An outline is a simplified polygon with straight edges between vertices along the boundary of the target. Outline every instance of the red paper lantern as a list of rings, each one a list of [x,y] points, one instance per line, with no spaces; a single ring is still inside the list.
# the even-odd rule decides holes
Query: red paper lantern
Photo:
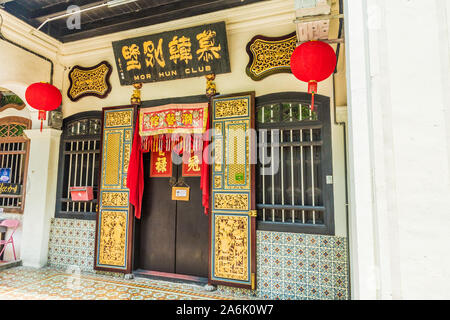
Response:
[[[38,119],[41,120],[41,132],[43,127],[43,121],[46,120],[46,112],[51,111],[57,109],[61,105],[62,101],[62,96],[58,88],[48,83],[34,83],[27,88],[25,95],[26,100],[29,105],[33,108],[39,110],[39,115]]]
[[[320,41],[310,41],[304,43],[295,49],[291,57],[291,69],[294,76],[300,80],[308,83],[308,93],[312,94],[312,98],[311,109],[314,110],[314,96],[317,92],[317,83],[326,80],[335,70],[337,62],[336,54],[333,48],[327,43]]]

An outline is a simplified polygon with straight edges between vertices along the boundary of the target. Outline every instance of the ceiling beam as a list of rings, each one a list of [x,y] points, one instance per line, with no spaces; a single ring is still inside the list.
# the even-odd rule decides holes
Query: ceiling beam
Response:
[[[190,1],[183,1],[146,9],[138,12],[128,13],[124,15],[112,17],[89,23],[83,24],[81,31],[63,29],[67,32],[59,34],[59,40],[63,42],[69,42],[103,35],[146,26],[153,25],[170,21],[232,8],[268,0],[247,0],[243,1],[239,0],[194,0]]]
[[[28,22],[27,20],[29,19],[32,12],[28,9],[15,1],[11,1],[13,2],[8,2],[3,5],[6,11],[11,14],[24,21]]]
[[[69,3],[67,2],[58,3],[53,5],[45,6],[37,10],[33,10],[29,18],[32,19],[40,19],[49,17],[54,16],[58,14],[62,14],[67,12],[67,8],[71,5],[75,5],[81,7],[79,8],[97,5],[104,3],[104,1],[94,0],[74,0]]]

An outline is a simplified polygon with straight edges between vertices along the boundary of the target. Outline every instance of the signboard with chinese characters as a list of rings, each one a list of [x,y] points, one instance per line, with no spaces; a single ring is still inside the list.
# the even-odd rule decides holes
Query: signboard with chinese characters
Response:
[[[131,85],[137,83],[146,83],[202,76],[214,73],[219,74],[231,72],[225,21],[211,24],[146,36],[113,42],[113,48],[121,85]]]

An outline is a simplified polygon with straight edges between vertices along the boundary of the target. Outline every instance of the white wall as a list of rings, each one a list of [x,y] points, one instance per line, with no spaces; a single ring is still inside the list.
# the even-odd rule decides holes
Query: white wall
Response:
[[[0,60],[2,63],[0,70],[0,87],[8,89],[12,91],[25,101],[25,92],[27,87],[31,84],[37,82],[50,82],[50,74],[51,64],[37,56],[18,47],[4,40],[0,40]],[[60,67],[56,60],[57,51],[59,50],[60,43],[41,33],[37,37],[31,34],[31,29],[28,25],[13,17],[4,11],[0,10],[3,22],[1,31],[5,38],[23,46],[28,49],[55,61],[55,85],[59,87],[61,82]],[[2,117],[14,115],[32,119],[34,128],[39,127],[40,123],[37,119],[37,111],[28,106],[23,111],[7,110],[3,111],[0,115]]]
[[[50,82],[50,63],[5,41],[0,40],[0,59],[1,63],[0,72],[0,87],[8,89],[12,91],[25,101],[25,92],[27,87],[31,84],[37,82]],[[3,35],[7,38],[23,46],[49,58],[55,59],[58,43],[48,38],[41,34],[42,39],[36,38],[30,34],[30,28],[22,22],[1,11],[3,19],[3,24],[1,30]],[[37,111],[28,106],[22,110],[8,109],[0,112],[0,118],[12,116],[17,116],[32,120],[32,128],[40,128]],[[24,220],[22,214],[5,214],[3,217],[10,219],[16,219],[22,221],[14,236],[17,257],[20,258],[22,253],[23,225]],[[35,203],[46,200],[39,199],[31,200],[33,188],[39,189],[39,181],[32,182],[30,178],[31,172],[29,169],[26,191],[25,211],[28,209],[31,213]],[[61,68],[56,62],[55,67],[55,84],[60,87],[61,77],[58,73],[60,73]],[[13,260],[12,246],[8,245],[5,254],[5,260]],[[9,238],[11,232],[9,230],[5,237]]]
[[[346,0],[346,29],[347,51],[351,185],[351,254],[353,274],[353,298],[414,299],[450,299],[450,259],[448,245],[450,238],[450,133],[449,29],[450,5],[444,0],[389,1],[385,0],[368,0],[360,1]]]

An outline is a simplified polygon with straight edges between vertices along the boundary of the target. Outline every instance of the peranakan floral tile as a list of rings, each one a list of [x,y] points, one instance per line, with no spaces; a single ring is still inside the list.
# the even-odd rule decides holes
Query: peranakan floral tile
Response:
[[[207,292],[201,287],[197,286],[145,279],[123,280],[106,276],[97,275],[64,273],[50,268],[37,269],[20,267],[5,270],[0,272],[0,300],[96,300],[225,300],[234,299],[235,297],[218,292]]]
[[[347,238],[328,236],[273,232],[267,231],[257,231],[257,291],[219,286],[219,291],[245,297],[252,297],[256,295],[263,299],[274,299],[278,298],[287,299],[348,299],[348,267],[347,244]],[[52,219],[49,246],[49,265],[64,270],[74,264],[83,271],[112,276],[116,278],[123,278],[123,275],[93,271],[95,239],[95,222],[60,219]],[[329,295],[322,291],[325,287],[329,289]],[[293,287],[293,294],[289,291]]]

